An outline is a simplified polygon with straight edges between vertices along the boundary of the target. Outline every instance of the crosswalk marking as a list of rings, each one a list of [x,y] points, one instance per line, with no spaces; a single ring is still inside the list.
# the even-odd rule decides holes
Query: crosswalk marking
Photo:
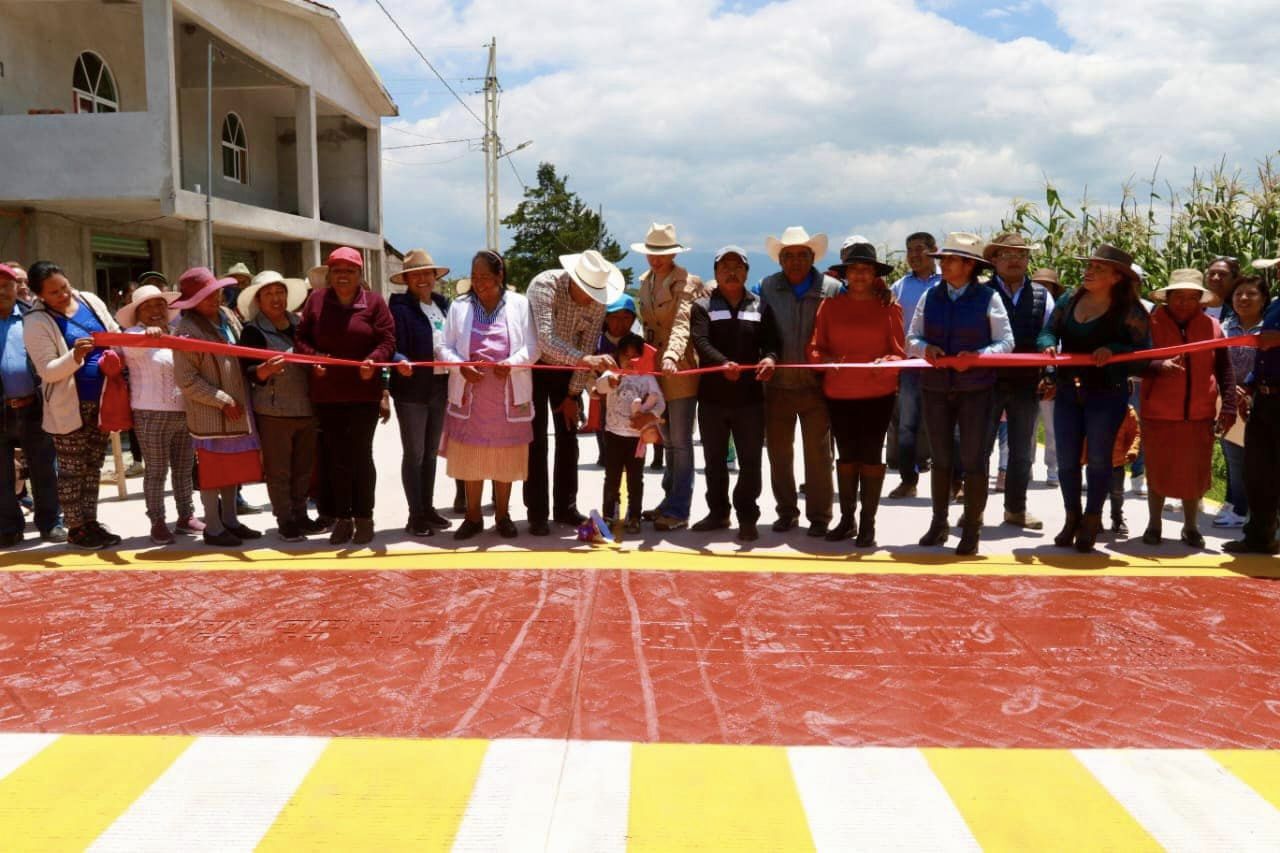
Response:
[[[261,842],[260,850],[449,850],[460,822],[488,745],[486,741],[462,740],[335,739],[326,747]]]
[[[1275,851],[1280,844],[1280,813],[1248,786],[1204,753],[1158,750],[1081,750],[1077,754],[1083,764],[1164,847],[1171,851],[1229,850],[1234,851]]]
[[[136,800],[193,741],[190,737],[106,736],[62,736],[0,781],[0,827],[4,827],[4,848],[9,851],[82,850],[112,824]]]
[[[800,797],[790,770],[786,750],[780,747],[662,744],[638,744],[633,747],[631,801],[628,835],[631,850],[673,852],[688,850],[748,851],[752,850],[797,851],[814,849]]]
[[[1160,850],[1158,844],[1069,752],[1048,750],[930,749],[923,751],[934,773],[948,792],[984,850],[1035,851],[1097,849],[1124,851]]]
[[[788,755],[816,846],[821,850],[880,850],[893,848],[938,851],[976,851],[980,849],[959,812],[921,754],[913,749],[867,748],[856,749],[818,746],[788,748]]]
[[[1275,808],[1280,809],[1280,753],[1267,751],[1231,750],[1210,751],[1209,755],[1246,783]]]
[[[553,813],[558,782],[568,746],[567,741],[531,740],[494,741],[485,756],[453,848],[457,851],[519,851],[544,849]]]
[[[0,779],[6,777],[56,740],[58,736],[53,734],[37,733],[1,733],[0,738]]]
[[[547,851],[590,851],[594,853],[622,853],[627,849],[626,833],[630,797],[631,743],[569,741],[548,838]]]
[[[119,851],[123,853],[143,853],[147,851],[252,851],[324,748],[325,738],[205,737],[194,742],[89,849],[96,851]]]

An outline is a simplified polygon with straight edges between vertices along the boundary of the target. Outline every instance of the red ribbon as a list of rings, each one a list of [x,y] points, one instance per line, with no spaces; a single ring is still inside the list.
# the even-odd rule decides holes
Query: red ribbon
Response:
[[[1056,366],[1077,367],[1096,366],[1092,354],[1003,353],[941,357],[932,364],[923,359],[909,359],[885,362],[777,364],[776,368],[826,370],[858,369],[955,368],[996,368]],[[168,335],[155,336],[121,333],[97,333],[92,336],[97,347],[162,348],[178,351],[216,354],[264,361],[278,356],[291,363],[343,367],[362,367],[362,362],[325,356],[275,351]],[[1182,354],[1209,351],[1229,347],[1258,347],[1258,335],[1244,335],[1230,338],[1218,338],[1165,347],[1113,355],[1110,361],[1118,363],[1172,358]],[[452,362],[414,361],[409,363],[416,368],[475,366],[492,367],[490,362]],[[590,368],[539,363],[519,366],[543,370],[579,371]],[[725,371],[725,365],[680,370],[678,375],[693,375]],[[395,368],[400,362],[378,362],[373,365],[378,368]],[[752,370],[756,365],[738,365],[741,370]],[[628,371],[661,375],[659,371]]]

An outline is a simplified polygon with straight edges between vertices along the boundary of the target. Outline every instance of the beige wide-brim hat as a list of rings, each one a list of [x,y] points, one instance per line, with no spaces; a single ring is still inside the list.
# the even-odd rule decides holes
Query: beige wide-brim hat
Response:
[[[692,250],[678,242],[674,224],[660,224],[655,222],[651,225],[643,243],[632,243],[630,249],[642,255],[674,255]]]
[[[287,310],[293,312],[299,309],[307,297],[309,290],[307,283],[301,279],[285,277],[278,272],[268,270],[260,273],[252,279],[252,283],[239,294],[237,301],[237,309],[242,318],[246,321],[253,319],[259,312],[257,296],[262,289],[273,284],[283,284],[287,291]]]
[[[625,279],[618,267],[603,257],[597,250],[592,249],[579,254],[563,255],[558,257],[562,268],[570,277],[577,284],[596,301],[606,306],[614,301],[625,290]]]
[[[405,256],[403,269],[399,272],[390,276],[390,282],[398,284],[405,284],[405,276],[410,273],[421,270],[434,270],[439,278],[447,276],[450,270],[448,267],[437,265],[429,253],[424,249],[411,249]]]
[[[253,275],[247,265],[241,262],[233,265],[222,277],[225,278],[236,278],[239,283],[244,286],[253,279]]]
[[[985,244],[981,237],[975,234],[967,232],[952,232],[947,234],[942,246],[937,251],[928,253],[931,258],[942,258],[948,256],[960,257],[976,261],[980,267],[992,268],[991,262],[984,257]]]
[[[985,247],[983,253],[984,258],[989,261],[994,261],[995,254],[1001,249],[1019,250],[1029,253],[1040,248],[1039,244],[1029,243],[1024,236],[1016,232],[1002,232],[994,237]]]
[[[803,226],[791,226],[785,229],[781,237],[777,238],[771,236],[766,239],[765,245],[766,251],[774,261],[778,261],[781,251],[786,248],[794,246],[805,246],[813,251],[815,263],[824,257],[828,248],[828,237],[824,234],[816,234],[811,237]]]
[[[1200,301],[1202,305],[1208,304],[1214,300],[1214,294],[1205,287],[1203,281],[1203,275],[1199,270],[1188,268],[1174,270],[1170,275],[1169,281],[1166,287],[1153,291],[1150,295],[1154,302],[1163,303],[1167,302],[1169,292],[1177,290],[1192,290],[1202,292]]]
[[[154,285],[142,285],[133,291],[130,302],[118,309],[115,316],[121,328],[131,328],[137,324],[136,316],[138,307],[147,302],[154,299],[160,299],[165,302],[168,310],[168,319],[170,323],[177,318],[180,313],[179,309],[173,307],[173,303],[179,299],[180,294],[176,292],[167,292]]]
[[[1256,269],[1263,270],[1271,269],[1280,263],[1280,257],[1269,259],[1259,259],[1252,261],[1252,267]]]

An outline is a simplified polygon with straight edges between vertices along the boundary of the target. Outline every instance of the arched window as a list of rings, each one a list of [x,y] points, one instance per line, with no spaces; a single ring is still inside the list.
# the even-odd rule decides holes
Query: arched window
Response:
[[[104,60],[97,54],[91,51],[85,51],[77,58],[73,75],[74,113],[114,113],[119,111],[119,98],[114,77]]]
[[[221,137],[223,172],[224,178],[241,183],[247,183],[247,141],[242,122],[238,115],[233,112],[227,114],[223,124]]]

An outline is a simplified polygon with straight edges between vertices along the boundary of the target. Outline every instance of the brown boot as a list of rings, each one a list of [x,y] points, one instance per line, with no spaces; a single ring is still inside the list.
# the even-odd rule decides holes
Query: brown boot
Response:
[[[1065,516],[1064,525],[1060,532],[1054,537],[1054,544],[1059,547],[1067,548],[1072,546],[1081,523],[1081,513],[1068,511]]]
[[[860,468],[861,510],[859,530],[855,543],[860,548],[875,548],[875,521],[886,473],[886,465],[864,465]]]
[[[1082,553],[1088,553],[1093,551],[1097,536],[1102,526],[1101,513],[1085,513],[1082,517],[1079,530],[1075,540],[1075,549]]]
[[[858,531],[855,519],[855,512],[858,494],[860,463],[838,463],[836,467],[837,481],[839,493],[840,517],[838,524],[824,534],[825,541],[841,541],[856,535]]]

